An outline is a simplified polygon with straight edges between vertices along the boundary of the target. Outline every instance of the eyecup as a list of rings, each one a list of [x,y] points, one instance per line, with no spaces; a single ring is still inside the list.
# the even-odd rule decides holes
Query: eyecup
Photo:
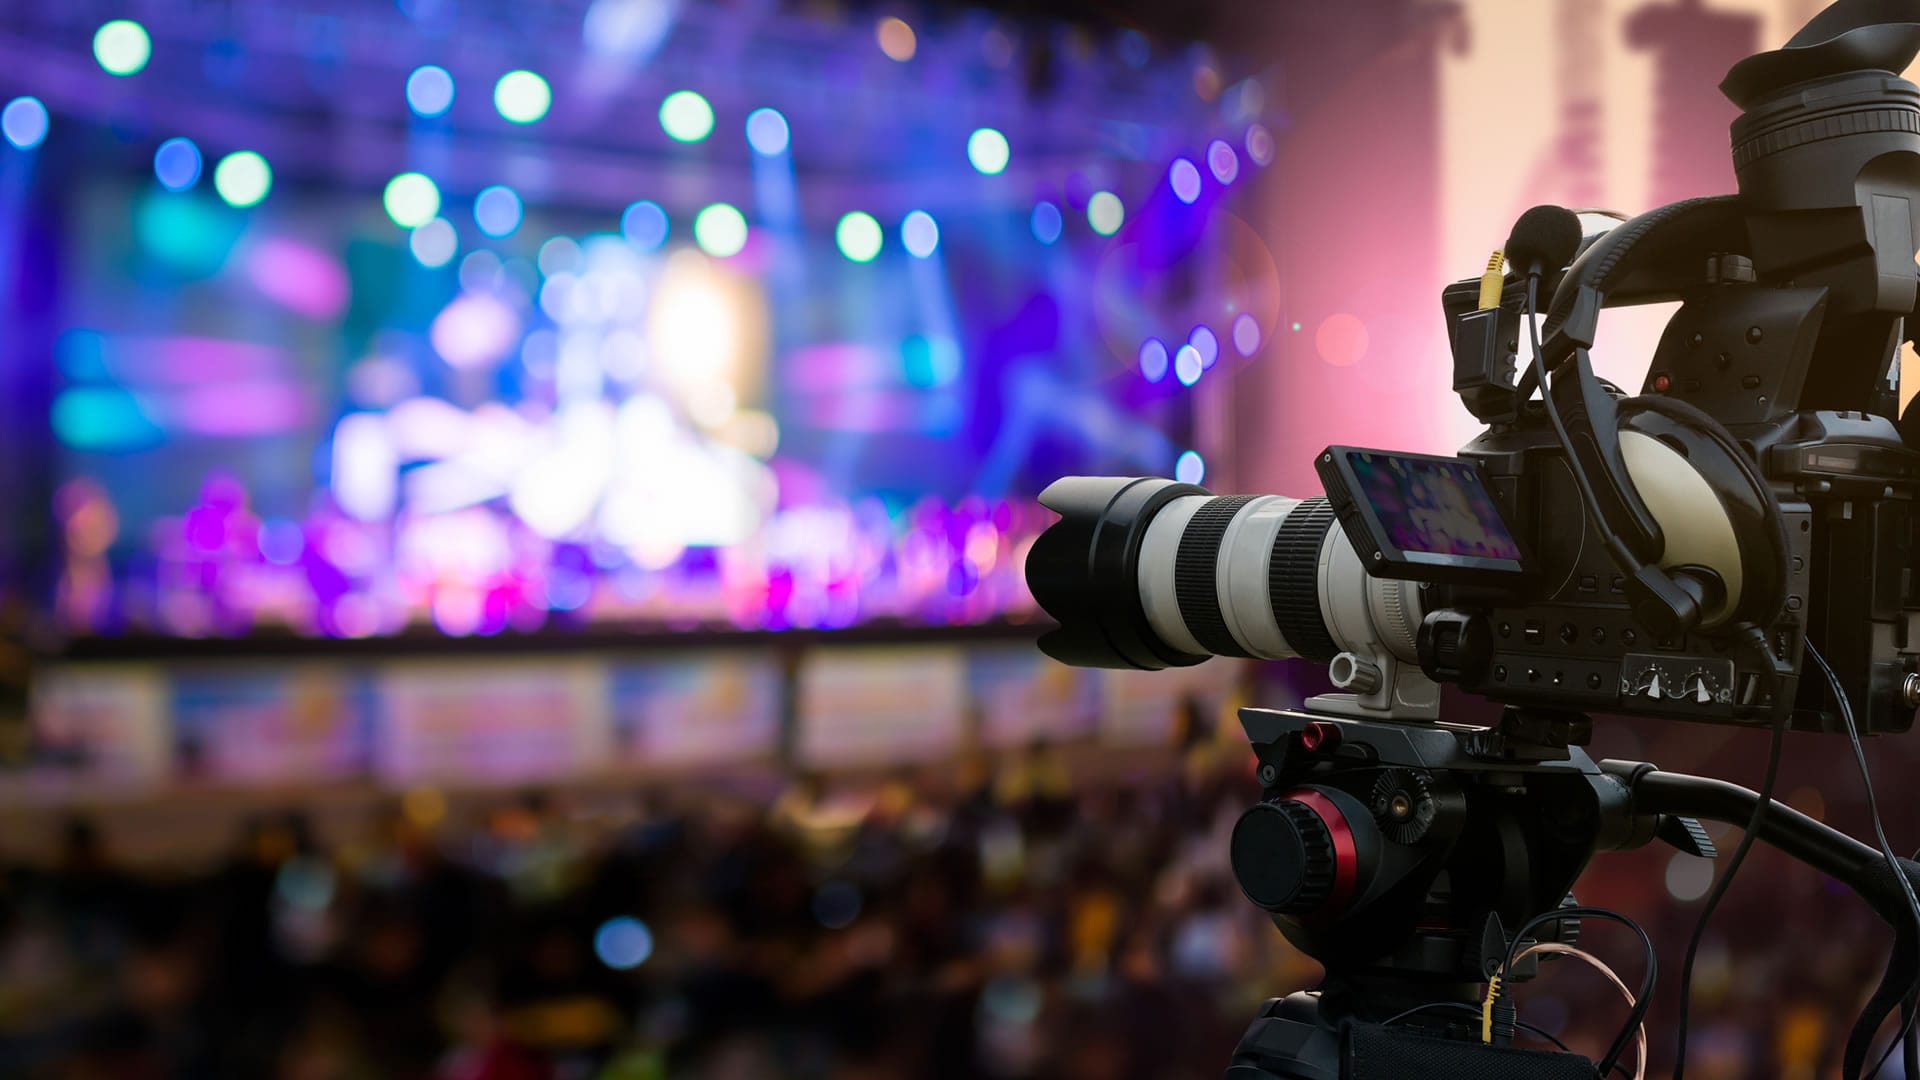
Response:
[[[1734,65],[1720,85],[1721,92],[1743,111],[1759,105],[1786,88],[1811,81],[1859,72],[1876,71],[1900,74],[1920,55],[1920,0],[1837,0],[1793,36],[1785,47],[1745,58]]]

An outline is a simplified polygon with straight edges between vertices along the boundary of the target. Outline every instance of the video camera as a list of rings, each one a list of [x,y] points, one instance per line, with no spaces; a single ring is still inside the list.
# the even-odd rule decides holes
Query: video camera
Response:
[[[1220,655],[1324,661],[1352,698],[1320,705],[1356,716],[1433,717],[1441,681],[1507,705],[1764,725],[1778,698],[1793,702],[1796,728],[1839,730],[1823,685],[1798,680],[1810,639],[1836,668],[1869,733],[1907,730],[1920,699],[1920,593],[1913,510],[1920,470],[1920,409],[1898,418],[1899,346],[1913,334],[1920,221],[1920,89],[1897,77],[1920,47],[1910,3],[1835,3],[1783,48],[1736,64],[1722,89],[1744,111],[1731,129],[1739,195],[1686,200],[1595,231],[1571,211],[1542,206],[1523,216],[1503,251],[1510,272],[1457,282],[1443,290],[1458,395],[1488,430],[1451,458],[1334,446],[1316,459],[1325,498],[1217,497],[1195,486],[1150,479],[1066,478],[1040,497],[1064,519],[1036,542],[1026,570],[1033,595],[1062,624],[1041,647],[1069,664],[1156,669]],[[1679,300],[1637,396],[1598,380],[1588,359],[1603,308]],[[1547,297],[1540,355],[1526,359],[1536,297]],[[1544,366],[1551,392],[1534,398]]]
[[[1854,889],[1899,931],[1883,978],[1846,1042],[1843,1076],[1863,1076],[1881,1021],[1898,1009],[1907,1076],[1920,1076],[1920,863],[1896,857],[1877,822],[1874,848],[1771,800],[1785,728],[1846,732],[1874,805],[1859,735],[1907,731],[1920,704],[1920,565],[1914,504],[1920,493],[1920,405],[1899,414],[1899,359],[1920,302],[1920,89],[1897,76],[1920,54],[1920,0],[1836,0],[1781,48],[1736,63],[1720,88],[1742,111],[1730,131],[1739,194],[1686,200],[1624,220],[1548,206],[1524,213],[1483,276],[1444,288],[1456,393],[1487,430],[1452,458],[1332,445],[1315,458],[1324,496],[1224,495],[1163,479],[1066,477],[1040,496],[1062,518],[1033,544],[1026,568],[1032,594],[1059,623],[1039,645],[1069,665],[1157,669],[1226,656],[1323,662],[1336,689],[1295,710],[1241,709],[1264,795],[1235,825],[1229,860],[1242,892],[1327,971],[1320,988],[1267,1002],[1235,1050],[1227,1080],[1422,1080],[1474,1076],[1593,1078],[1621,1068],[1637,1032],[1640,1075],[1648,1068],[1643,1018],[1656,981],[1653,943],[1626,915],[1576,904],[1570,891],[1594,853],[1662,841],[1696,856],[1717,854],[1696,817],[1740,824],[1746,833],[1707,901],[1686,956],[1675,1080],[1685,1071],[1685,990],[1702,929],[1752,841],[1763,840]],[[1773,743],[1762,791],[1584,755],[1595,711],[1770,728]],[[1513,988],[1545,961],[1569,955],[1603,968],[1633,1003],[1624,1026],[1600,1059],[1519,1049]],[[1589,358],[1605,308],[1678,300],[1637,395],[1600,380]],[[1647,951],[1638,993],[1575,941],[1581,922],[1626,923]],[[1443,683],[1504,706],[1497,726],[1467,724],[1442,711]]]

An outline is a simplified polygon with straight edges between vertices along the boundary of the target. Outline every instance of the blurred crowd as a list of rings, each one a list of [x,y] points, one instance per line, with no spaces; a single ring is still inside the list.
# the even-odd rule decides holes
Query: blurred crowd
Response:
[[[450,828],[429,797],[395,804],[363,842],[326,851],[297,813],[254,819],[219,867],[172,878],[124,871],[85,823],[73,823],[57,867],[8,873],[0,936],[0,1075],[67,1077],[281,1077],[293,1080],[405,1077],[475,1080],[690,1077],[1161,1077],[1217,1074],[1268,984],[1289,977],[1277,934],[1234,890],[1224,868],[1227,831],[1254,791],[1245,762],[1200,764],[1181,774],[1074,785],[1062,754],[1038,748],[966,778],[899,776],[856,783],[800,778],[774,800],[709,794],[582,811],[536,793],[504,798],[477,827]]]
[[[430,792],[393,804],[359,841],[326,847],[294,812],[251,820],[220,865],[173,876],[124,868],[85,821],[72,822],[57,866],[7,870],[0,913],[0,1076],[60,1078],[262,1077],[289,1080],[545,1080],[1027,1078],[1114,1080],[1216,1077],[1263,998],[1313,984],[1318,971],[1238,894],[1224,863],[1231,823],[1257,793],[1245,748],[1218,745],[1148,773],[1076,775],[1076,759],[1047,748],[907,776],[794,780],[776,795],[639,793],[618,806],[584,807],[534,793],[504,796],[477,821],[456,823]],[[1760,857],[1720,914],[1696,986],[1696,1050],[1689,1075],[1708,1080],[1826,1075],[1884,949],[1885,934],[1815,876]],[[1698,905],[1675,903],[1661,877],[1665,856],[1652,849],[1603,863],[1583,901],[1615,904],[1644,919],[1663,949],[1663,1002],[1648,1021],[1656,1062],[1670,1056],[1673,974]],[[1523,1016],[1591,1054],[1611,1037],[1624,1005],[1588,972],[1559,970],[1519,993]],[[1592,937],[1631,981],[1639,963],[1620,940],[1597,928]],[[1782,925],[1819,928],[1782,938]]]

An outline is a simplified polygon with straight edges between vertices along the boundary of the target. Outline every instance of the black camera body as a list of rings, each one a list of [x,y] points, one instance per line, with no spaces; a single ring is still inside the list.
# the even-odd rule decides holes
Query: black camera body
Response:
[[[1756,837],[1848,884],[1901,930],[1881,983],[1847,1040],[1844,1076],[1863,1076],[1880,1022],[1911,996],[1920,865],[1857,842],[1770,800],[1785,725],[1846,734],[1907,731],[1920,700],[1920,599],[1914,499],[1920,495],[1920,405],[1899,414],[1899,359],[1920,303],[1920,88],[1897,77],[1920,53],[1920,0],[1836,0],[1781,49],[1740,61],[1721,88],[1744,111],[1731,130],[1739,194],[1683,201],[1603,226],[1562,207],[1529,209],[1485,274],[1444,289],[1456,393],[1487,430],[1453,457],[1330,445],[1315,458],[1324,497],[1225,496],[1163,479],[1066,477],[1040,496],[1062,519],[1036,539],[1026,562],[1030,589],[1059,624],[1039,645],[1066,664],[1157,669],[1222,655],[1323,662],[1336,689],[1289,710],[1241,709],[1263,794],[1234,827],[1229,862],[1243,893],[1327,971],[1319,988],[1267,1002],[1234,1051],[1229,1080],[1312,1080],[1510,1075],[1596,1077],[1621,1067],[1657,980],[1657,952],[1643,931],[1644,978],[1623,1027],[1599,1059],[1518,1049],[1508,983],[1531,977],[1530,959],[1564,956],[1581,919],[1634,923],[1617,912],[1578,905],[1569,891],[1592,854],[1662,841],[1697,857],[1715,853],[1696,817],[1738,824],[1747,832],[1717,890]],[[1774,737],[1764,793],[1584,755],[1595,712],[1769,727]],[[1678,301],[1637,394],[1599,380],[1590,358],[1604,308]],[[1442,713],[1443,683],[1506,706],[1493,726]],[[1908,1074],[1920,1072],[1920,1041],[1902,1034]]]
[[[1422,627],[1423,659],[1436,665],[1431,674],[1494,701],[1515,705],[1764,725],[1774,704],[1773,672],[1765,662],[1732,647],[1724,636],[1696,631],[1663,634],[1636,621],[1625,583],[1577,489],[1568,460],[1537,401],[1523,408],[1510,376],[1502,382],[1477,380],[1487,365],[1477,341],[1514,342],[1524,335],[1517,301],[1499,309],[1497,336],[1477,333],[1471,306],[1478,280],[1449,285],[1443,298],[1450,324],[1470,323],[1455,335],[1456,390],[1490,429],[1461,450],[1461,457],[1477,464],[1493,499],[1530,557],[1531,578],[1522,586],[1503,590],[1434,585],[1436,616]],[[1853,612],[1879,612],[1879,628],[1865,635],[1883,661],[1876,677],[1889,704],[1912,660],[1899,654],[1905,640],[1910,496],[1883,476],[1892,470],[1876,460],[1866,490],[1849,488],[1832,520],[1821,522],[1790,467],[1813,447],[1857,458],[1863,449],[1896,455],[1909,470],[1915,456],[1900,445],[1892,424],[1879,416],[1789,413],[1749,439],[1782,447],[1782,468],[1765,470],[1778,499],[1788,541],[1783,603],[1764,630],[1775,654],[1799,672],[1814,596],[1841,597],[1817,571],[1816,550],[1870,569],[1887,560],[1880,574],[1855,576],[1853,583],[1880,594],[1867,603],[1842,603],[1834,613],[1845,625],[1874,621]],[[1747,305],[1752,287],[1704,283],[1670,325],[1642,392],[1685,394],[1710,415],[1720,411],[1711,399],[1779,398],[1776,386],[1741,387],[1757,370],[1774,371],[1772,342],[1805,350],[1799,326],[1783,329]],[[1873,730],[1906,730],[1912,709],[1869,709]],[[1849,673],[1857,669],[1843,658],[1861,655],[1824,625],[1829,657]],[[1818,693],[1795,722],[1824,727]],[[1458,642],[1447,649],[1432,638],[1443,632]],[[1861,536],[1865,521],[1877,521],[1876,536]]]
[[[1618,228],[1661,216],[1620,260],[1635,263],[1606,290],[1606,305],[1679,300],[1638,393],[1689,406],[1713,418],[1735,440],[1774,494],[1786,532],[1783,602],[1763,628],[1777,658],[1798,673],[1807,637],[1817,641],[1860,710],[1865,732],[1906,731],[1913,720],[1920,586],[1915,580],[1914,500],[1920,478],[1920,413],[1899,417],[1899,347],[1914,336],[1916,203],[1920,195],[1920,90],[1896,77],[1914,43],[1911,25],[1863,25],[1824,38],[1867,5],[1835,5],[1781,50],[1749,58],[1731,71],[1722,88],[1744,111],[1731,130],[1740,195],[1661,209]],[[1512,374],[1524,334],[1519,296],[1492,313],[1473,310],[1478,281],[1450,285],[1442,295],[1454,345],[1455,391],[1490,430],[1461,451],[1483,469],[1503,508],[1541,563],[1538,582],[1522,603],[1492,601],[1490,661],[1457,680],[1467,689],[1504,702],[1742,723],[1764,723],[1771,707],[1766,666],[1714,634],[1650,634],[1635,626],[1620,578],[1567,473],[1568,463],[1537,402],[1525,405]],[[1838,717],[1817,679],[1798,690],[1792,722],[1805,730],[1839,730]],[[1581,302],[1573,271],[1555,291],[1553,310],[1565,317]]]
[[[1068,663],[1159,668],[1221,654],[1327,660],[1347,699],[1316,704],[1350,716],[1434,720],[1437,700],[1421,678],[1535,712],[1618,713],[1762,726],[1784,708],[1801,730],[1842,730],[1824,681],[1799,678],[1811,641],[1836,671],[1867,733],[1907,731],[1920,700],[1920,604],[1913,501],[1920,490],[1920,409],[1899,416],[1899,359],[1920,299],[1920,89],[1897,76],[1920,50],[1920,15],[1908,0],[1839,0],[1781,48],[1737,63],[1721,88],[1743,111],[1730,132],[1739,194],[1688,200],[1594,229],[1595,216],[1544,206],[1523,216],[1503,254],[1512,269],[1444,289],[1456,394],[1487,430],[1452,459],[1332,446],[1317,461],[1327,500],[1224,499],[1170,482],[1068,478],[1041,496],[1065,519],[1035,545],[1027,574],[1036,599],[1063,623],[1041,646]],[[1597,379],[1588,358],[1604,308],[1679,301],[1636,395]]]

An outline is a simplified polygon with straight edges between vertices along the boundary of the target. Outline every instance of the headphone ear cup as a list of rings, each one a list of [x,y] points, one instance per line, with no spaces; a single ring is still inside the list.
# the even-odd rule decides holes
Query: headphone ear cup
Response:
[[[1791,555],[1784,514],[1768,482],[1725,426],[1692,404],[1657,395],[1643,395],[1620,402],[1618,423],[1624,457],[1629,458],[1630,481],[1658,520],[1668,548],[1660,563],[1671,566],[1697,560],[1720,575],[1730,588],[1724,610],[1709,613],[1702,626],[1709,629],[1740,620],[1762,624],[1773,621],[1784,605]],[[1710,565],[1718,555],[1701,560],[1695,556],[1729,550],[1737,551],[1737,567]],[[1699,488],[1709,489],[1722,517],[1714,518],[1710,507],[1700,505]]]

